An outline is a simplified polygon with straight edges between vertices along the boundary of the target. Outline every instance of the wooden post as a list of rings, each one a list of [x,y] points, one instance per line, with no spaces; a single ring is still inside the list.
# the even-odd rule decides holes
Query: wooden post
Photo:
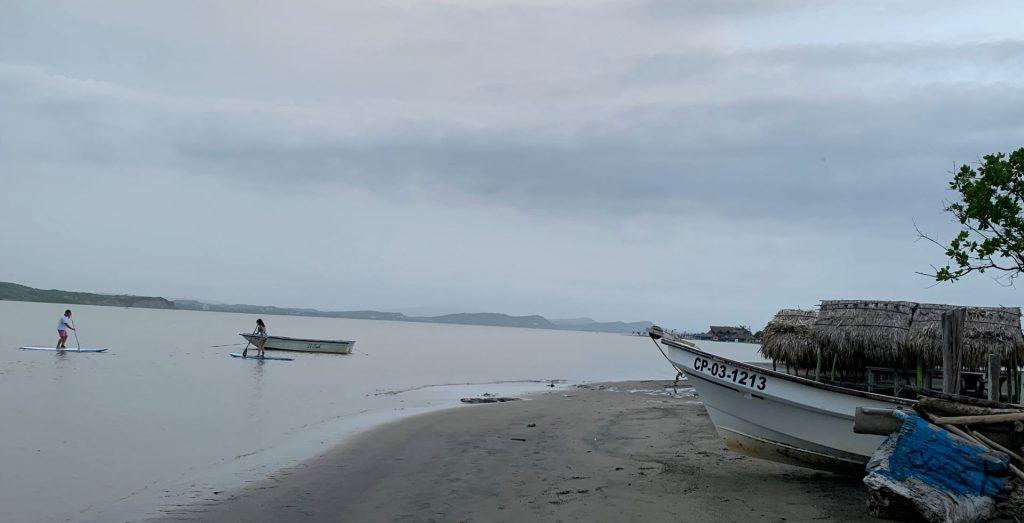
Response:
[[[1024,403],[1024,398],[1020,397],[1024,393],[1024,384],[1021,383],[1021,379],[1024,375],[1021,372],[1020,362],[1018,361],[1016,364],[1015,370],[1017,373],[1017,403]]]
[[[1012,391],[1009,403],[1021,403],[1021,374],[1016,354],[1011,355],[1011,367],[1008,372],[1011,377],[1011,388]]]
[[[924,388],[924,375],[923,362],[920,358],[917,360],[916,377],[916,386],[919,388]]]
[[[1020,386],[1019,379],[1017,372],[1016,356],[1011,356],[1007,369],[1008,375],[1008,388],[1009,392],[1008,402],[1012,403],[1016,403],[1019,401],[1018,394]]]
[[[1022,384],[1022,376],[1024,376],[1022,373],[1018,362],[1015,369],[1017,377],[1016,389],[1017,391],[1017,403],[1024,403],[1024,398],[1022,398],[1022,393],[1024,393],[1024,384]]]
[[[1022,398],[1021,396],[1023,387],[1022,386],[1022,375],[1020,367],[1020,362],[1018,359],[1016,354],[1014,354],[1013,359],[1013,366],[1016,378],[1015,379],[1015,385],[1016,403],[1022,403]]]
[[[942,312],[942,337],[943,379],[942,392],[949,394],[960,394],[962,361],[963,329],[967,309],[959,308]]]
[[[822,357],[821,348],[819,347],[816,351],[816,357],[817,361],[816,362],[815,376],[814,380],[817,382],[820,382],[820,378],[822,363]]]
[[[834,383],[836,379],[837,364],[838,358],[838,354],[837,352],[834,356],[832,365],[831,374],[831,379]]]
[[[988,395],[988,399],[994,401],[1000,401],[1000,395],[1001,362],[998,355],[990,353],[988,357],[988,380],[989,384]]]

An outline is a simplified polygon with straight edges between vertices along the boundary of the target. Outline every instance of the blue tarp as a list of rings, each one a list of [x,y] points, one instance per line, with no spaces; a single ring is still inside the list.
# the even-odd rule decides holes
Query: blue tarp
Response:
[[[897,412],[897,416],[903,418],[903,425],[899,432],[892,434],[882,449],[895,442],[887,460],[873,461],[867,467],[868,474],[877,474],[898,482],[913,478],[949,494],[973,496],[994,496],[1006,487],[1006,481],[999,476],[1006,476],[1009,463],[1007,455],[968,443],[912,414]]]

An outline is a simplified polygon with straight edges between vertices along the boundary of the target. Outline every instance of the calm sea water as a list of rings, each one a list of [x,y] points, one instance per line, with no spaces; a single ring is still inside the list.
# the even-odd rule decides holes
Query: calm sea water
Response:
[[[70,354],[18,350],[22,345],[55,345],[55,326],[63,305],[0,301],[0,464],[0,521],[138,521],[166,509],[207,499],[214,493],[260,479],[270,472],[318,454],[360,430],[407,415],[460,405],[458,398],[486,393],[517,394],[545,388],[553,380],[561,386],[583,382],[673,378],[675,373],[648,339],[623,335],[508,328],[276,316],[263,316],[272,334],[295,337],[356,339],[358,353],[349,356],[291,353],[295,362],[232,359],[227,353],[243,348],[211,346],[244,342],[236,333],[253,331],[256,315],[80,306],[72,307],[82,346],[109,348],[103,354]],[[702,343],[709,350],[744,360],[756,359],[754,345]]]

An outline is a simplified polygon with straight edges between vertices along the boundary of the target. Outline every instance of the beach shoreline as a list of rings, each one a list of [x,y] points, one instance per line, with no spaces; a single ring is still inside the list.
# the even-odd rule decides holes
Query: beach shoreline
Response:
[[[454,408],[405,418],[362,432],[323,454],[231,492],[215,492],[187,506],[161,507],[162,516],[151,521],[450,521],[880,521],[867,515],[866,490],[858,479],[753,459],[725,450],[702,405],[684,385],[675,394],[666,380],[583,385],[534,394],[521,401]]]

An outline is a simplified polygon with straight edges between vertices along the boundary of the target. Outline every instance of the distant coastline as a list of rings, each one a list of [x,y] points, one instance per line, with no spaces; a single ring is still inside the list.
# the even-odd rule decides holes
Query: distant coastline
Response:
[[[44,290],[7,282],[0,282],[0,300],[53,303],[124,307],[167,309],[175,308],[174,302],[158,297],[123,295],[113,295],[57,290]]]
[[[122,307],[191,310],[199,311],[339,318],[475,325],[618,333],[644,332],[652,323],[647,321],[635,322],[597,322],[587,318],[561,319],[548,319],[539,315],[515,316],[499,313],[461,313],[436,316],[408,316],[402,313],[367,310],[355,311],[325,311],[309,308],[293,308],[240,304],[209,303],[198,300],[180,299],[173,301],[160,297],[125,295],[114,295],[56,290],[44,290],[7,282],[0,282],[0,300]]]

